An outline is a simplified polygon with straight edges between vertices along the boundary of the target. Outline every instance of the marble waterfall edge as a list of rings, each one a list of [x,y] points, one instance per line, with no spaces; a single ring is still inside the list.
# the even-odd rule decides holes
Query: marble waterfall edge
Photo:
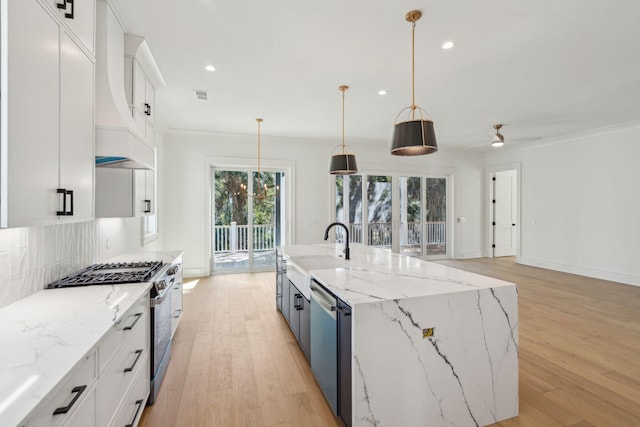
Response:
[[[353,329],[353,419],[356,426],[483,426],[518,415],[518,318],[516,285],[360,304],[354,306]],[[423,338],[423,329],[434,328],[434,336]],[[389,364],[381,366],[380,360],[388,360]]]

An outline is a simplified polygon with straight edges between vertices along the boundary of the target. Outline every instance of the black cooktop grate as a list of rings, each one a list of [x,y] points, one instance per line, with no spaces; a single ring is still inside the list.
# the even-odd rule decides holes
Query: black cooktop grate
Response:
[[[102,264],[95,264],[73,275],[67,276],[48,285],[46,289],[94,285],[104,285],[145,282],[150,280],[153,276],[164,264],[160,261],[147,261],[143,262],[110,263]]]

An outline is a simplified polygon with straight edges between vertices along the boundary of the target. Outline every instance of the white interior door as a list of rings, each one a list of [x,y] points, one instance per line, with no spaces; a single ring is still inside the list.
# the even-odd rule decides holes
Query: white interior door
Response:
[[[511,170],[512,171],[497,172],[493,180],[493,193],[494,197],[493,224],[494,233],[493,254],[494,257],[508,256],[515,256],[517,244],[516,239],[517,235],[516,231],[517,205],[517,171]]]

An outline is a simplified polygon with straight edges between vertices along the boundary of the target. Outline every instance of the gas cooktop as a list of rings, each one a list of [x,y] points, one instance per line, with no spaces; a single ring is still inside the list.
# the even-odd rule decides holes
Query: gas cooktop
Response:
[[[81,271],[58,280],[47,285],[47,289],[81,286],[96,285],[106,285],[130,283],[137,283],[149,281],[153,276],[163,265],[163,261],[147,261],[143,262],[110,263],[102,264],[95,264],[86,268]]]

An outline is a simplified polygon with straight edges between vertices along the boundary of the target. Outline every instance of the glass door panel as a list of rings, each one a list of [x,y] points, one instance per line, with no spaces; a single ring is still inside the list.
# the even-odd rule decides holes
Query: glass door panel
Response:
[[[275,266],[276,228],[276,195],[279,191],[279,186],[276,186],[276,172],[253,172],[253,186],[254,194],[252,198],[253,203],[252,208],[251,235],[252,239],[252,267],[255,269],[262,269]]]
[[[336,205],[336,221],[341,222],[348,225],[350,242],[355,243],[362,243],[362,175],[342,175],[336,177],[335,195]],[[341,242],[344,240],[343,233],[343,229],[339,227],[335,227],[336,241]]]
[[[425,243],[427,256],[447,256],[447,178],[426,178],[426,207],[425,211],[426,229],[426,239]]]
[[[247,192],[248,184],[248,173],[243,171],[216,170],[214,174],[214,193],[213,264],[214,270],[224,270],[229,271],[237,269],[245,269],[249,267],[247,254],[248,246],[248,220],[249,208]]]
[[[422,256],[423,252],[422,247],[422,217],[421,213],[422,207],[422,179],[419,177],[399,177],[400,223],[400,253],[412,256]]]
[[[371,175],[367,177],[367,217],[368,221],[367,240],[367,245],[385,248],[391,248],[392,240],[392,176]]]

